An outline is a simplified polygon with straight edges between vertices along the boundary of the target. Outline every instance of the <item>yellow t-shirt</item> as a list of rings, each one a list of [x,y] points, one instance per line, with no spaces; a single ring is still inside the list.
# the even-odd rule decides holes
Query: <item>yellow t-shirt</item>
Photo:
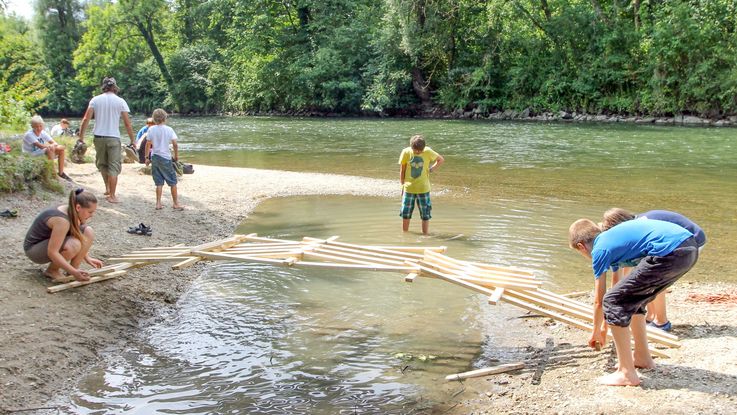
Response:
[[[429,147],[426,146],[424,150],[421,154],[414,154],[411,147],[405,148],[400,155],[399,162],[400,165],[405,165],[405,178],[404,187],[405,191],[409,193],[418,194],[430,192],[431,188],[429,177],[429,168],[435,161],[439,155]]]

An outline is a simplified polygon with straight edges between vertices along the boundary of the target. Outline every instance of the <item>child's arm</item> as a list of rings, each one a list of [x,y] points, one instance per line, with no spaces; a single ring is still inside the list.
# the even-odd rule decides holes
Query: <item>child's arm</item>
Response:
[[[406,172],[406,168],[407,164],[405,163],[401,164],[400,165],[400,184],[402,184],[402,193],[404,190],[405,176]]]
[[[174,140],[172,141],[173,153],[173,159],[174,161],[178,161],[178,145],[176,140]]]
[[[146,142],[144,154],[145,160],[145,165],[147,166],[149,165],[151,161],[150,157],[151,153],[152,142],[151,140],[147,140]]]
[[[438,155],[433,165],[429,167],[429,172],[433,172],[433,171],[438,169],[444,162],[444,158],[440,155]]]
[[[588,342],[589,347],[596,348],[603,346],[605,344],[606,336],[606,326],[604,326],[603,302],[603,298],[606,291],[606,273],[604,273],[595,280],[593,312],[593,329],[592,334]]]

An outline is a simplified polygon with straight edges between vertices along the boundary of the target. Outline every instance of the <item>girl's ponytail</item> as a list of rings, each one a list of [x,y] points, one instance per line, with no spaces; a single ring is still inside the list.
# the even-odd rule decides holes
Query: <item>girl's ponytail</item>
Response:
[[[80,222],[77,210],[76,209],[76,205],[86,208],[90,207],[91,204],[96,204],[97,200],[93,193],[85,191],[83,188],[78,188],[70,192],[69,196],[67,214],[70,224],[70,231],[72,236],[84,244],[85,239],[80,229]]]

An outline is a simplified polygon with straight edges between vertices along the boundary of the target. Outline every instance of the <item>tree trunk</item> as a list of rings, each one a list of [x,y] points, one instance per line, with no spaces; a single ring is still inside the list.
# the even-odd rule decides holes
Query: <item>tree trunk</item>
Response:
[[[549,6],[547,2],[547,0],[540,0],[541,6],[547,21],[549,21],[551,17],[551,14]]]
[[[151,26],[151,21],[148,19],[145,23],[136,17],[133,22],[145,40],[154,58],[169,89],[172,94],[175,90],[175,84],[170,74],[162,56],[155,42],[153,30]]]
[[[640,6],[641,3],[640,0],[633,0],[632,4],[633,4],[634,23],[636,32],[637,31],[639,31],[640,27],[640,18],[639,14]]]
[[[416,65],[412,69],[412,83],[413,89],[415,93],[421,102],[424,107],[429,107],[431,104],[431,96],[428,84],[424,77],[422,72]]]

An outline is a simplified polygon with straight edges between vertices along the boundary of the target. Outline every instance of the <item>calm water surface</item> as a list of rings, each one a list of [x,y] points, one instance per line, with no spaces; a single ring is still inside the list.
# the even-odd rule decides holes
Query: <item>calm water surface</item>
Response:
[[[346,242],[447,245],[452,256],[531,269],[553,290],[560,292],[591,289],[590,265],[566,247],[567,226],[582,215],[597,219],[607,207],[619,206],[639,211],[657,208],[681,211],[702,225],[711,240],[689,279],[735,281],[737,221],[733,204],[737,170],[734,153],[737,130],[605,125],[541,124],[398,120],[301,120],[278,118],[174,118],[169,123],[179,133],[182,157],[193,163],[348,174],[397,179],[397,156],[412,134],[423,133],[431,146],[446,157],[447,163],[432,179],[440,193],[435,199],[430,238],[417,234],[418,222],[410,233],[401,233],[397,199],[326,196],[270,199],[262,204],[236,231],[289,239],[338,235]],[[514,317],[520,314],[515,308],[487,306],[483,298],[443,282],[421,279],[408,285],[399,274],[274,268],[238,263],[217,263],[208,268],[181,301],[177,314],[147,330],[121,355],[107,356],[108,364],[93,371],[81,384],[72,402],[77,413],[234,413],[277,414],[288,413],[440,413],[465,396],[458,384],[445,384],[443,376],[496,362],[523,359],[530,334]]]

